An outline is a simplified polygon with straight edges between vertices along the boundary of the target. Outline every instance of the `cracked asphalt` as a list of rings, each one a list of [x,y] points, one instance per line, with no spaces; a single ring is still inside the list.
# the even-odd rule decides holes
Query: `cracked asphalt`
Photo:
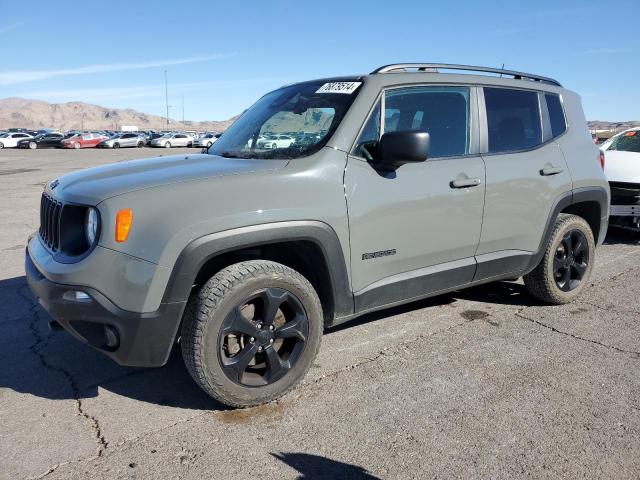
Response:
[[[521,282],[501,282],[441,296],[365,317],[326,333],[317,361],[301,386],[277,403],[246,410],[228,410],[208,398],[192,382],[176,350],[164,368],[144,370],[121,367],[62,332],[50,333],[46,316],[25,285],[22,257],[27,236],[37,229],[40,192],[45,181],[78,168],[168,152],[156,150],[121,149],[117,151],[89,150],[0,151],[0,252],[0,400],[0,479],[239,478],[470,478],[640,478],[640,236],[611,230],[605,245],[598,250],[593,277],[583,297],[573,304],[557,307],[539,305],[526,295]]]

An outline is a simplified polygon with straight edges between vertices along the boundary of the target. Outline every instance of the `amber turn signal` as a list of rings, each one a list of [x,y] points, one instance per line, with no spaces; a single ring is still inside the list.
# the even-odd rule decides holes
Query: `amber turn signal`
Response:
[[[133,213],[132,209],[124,209],[117,212],[116,219],[115,241],[121,243],[126,241],[128,237],[131,227],[133,220]]]

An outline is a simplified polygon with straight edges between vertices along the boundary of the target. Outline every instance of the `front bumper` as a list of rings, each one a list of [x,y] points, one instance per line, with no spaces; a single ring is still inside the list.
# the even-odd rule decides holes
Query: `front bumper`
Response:
[[[139,313],[127,311],[118,307],[99,291],[89,287],[60,284],[49,280],[38,270],[27,249],[25,256],[25,269],[28,285],[44,309],[66,330],[77,339],[99,350],[121,365],[139,367],[159,367],[166,363],[171,352],[186,302],[162,303],[157,311],[148,313]],[[78,300],[74,299],[74,292],[81,292],[89,296]]]

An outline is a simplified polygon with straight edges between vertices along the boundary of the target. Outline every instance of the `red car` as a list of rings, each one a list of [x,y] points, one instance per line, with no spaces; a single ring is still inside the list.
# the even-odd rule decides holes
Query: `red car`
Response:
[[[101,134],[89,133],[85,133],[83,134],[79,134],[65,139],[60,142],[60,146],[63,148],[73,148],[77,149],[82,148],[92,148],[97,146],[101,142],[109,138]]]

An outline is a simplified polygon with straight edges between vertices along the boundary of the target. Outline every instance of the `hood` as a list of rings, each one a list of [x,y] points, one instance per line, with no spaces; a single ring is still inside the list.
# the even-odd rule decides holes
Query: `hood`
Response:
[[[139,190],[182,182],[201,181],[217,177],[275,170],[287,166],[288,160],[231,159],[205,154],[185,154],[129,161],[92,168],[71,173],[48,183],[46,189],[54,196],[68,202],[95,205],[108,198]]]
[[[640,153],[620,151],[608,150],[604,152],[605,154],[605,174],[608,181],[619,182],[636,183],[640,184]]]

